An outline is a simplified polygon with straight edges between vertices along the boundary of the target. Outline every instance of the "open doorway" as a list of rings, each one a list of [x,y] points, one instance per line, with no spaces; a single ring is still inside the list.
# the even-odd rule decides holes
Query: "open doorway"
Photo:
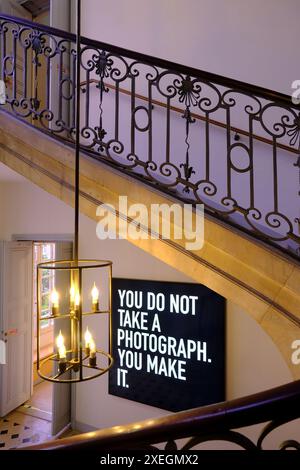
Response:
[[[72,236],[54,235],[50,236],[40,235],[15,235],[12,242],[0,242],[0,257],[3,261],[0,276],[2,280],[3,306],[0,310],[0,330],[5,338],[6,352],[6,365],[0,368],[0,449],[14,448],[29,442],[35,442],[48,439],[52,436],[58,436],[69,427],[71,419],[71,384],[62,385],[40,380],[36,368],[37,351],[36,346],[37,326],[36,278],[37,264],[54,259],[61,260],[71,260],[73,248]],[[63,322],[69,321],[62,317],[55,326],[49,314],[52,310],[51,295],[54,287],[68,291],[70,280],[58,273],[56,280],[51,273],[45,270],[42,282],[43,305],[40,321],[40,356],[47,357],[55,352],[55,340],[59,332],[54,329],[63,327]],[[24,436],[25,431],[34,435]]]
[[[33,360],[32,395],[30,399],[19,408],[20,412],[45,420],[52,423],[53,411],[53,384],[42,380],[37,373],[37,296],[36,289],[33,289],[33,332],[32,336],[33,340]],[[56,244],[53,242],[33,242],[33,286],[37,285],[37,264],[49,261],[55,259],[56,251]],[[40,351],[40,356],[41,360],[45,359],[53,353],[54,335],[54,329],[53,320],[41,320]],[[55,276],[53,270],[43,270],[42,285],[42,308],[41,317],[49,317],[51,314],[50,296],[55,286]]]
[[[2,268],[0,272],[0,287],[2,294],[0,309],[0,329],[5,340],[6,362],[4,366],[0,367],[0,450],[12,449],[33,443],[42,442],[60,434],[68,428],[71,420],[71,384],[54,384],[46,382],[40,382],[36,370],[36,316],[35,279],[36,265],[40,262],[44,262],[52,258],[68,260],[72,258],[72,245],[71,236],[67,236],[19,235],[15,235],[12,241],[0,241],[0,259],[2,259]],[[69,283],[63,284],[64,279],[54,279],[46,271],[43,283],[43,316],[47,315],[50,302],[49,296],[55,281],[63,289],[69,289]],[[53,351],[53,338],[58,334],[53,324],[45,318],[43,332],[42,354],[46,355]]]

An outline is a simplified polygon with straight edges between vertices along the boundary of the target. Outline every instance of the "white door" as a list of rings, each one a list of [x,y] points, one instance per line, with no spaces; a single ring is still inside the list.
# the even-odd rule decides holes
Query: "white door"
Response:
[[[56,435],[68,425],[71,421],[71,384],[54,384],[53,387],[52,420],[52,435]],[[64,294],[62,297],[66,301],[70,288],[70,276],[68,272],[64,271],[58,271],[56,274],[55,283],[60,292]],[[57,242],[55,245],[56,260],[68,260],[72,259],[72,252],[73,246],[71,242]],[[63,319],[54,322],[54,339],[59,334],[59,330],[62,329],[66,340],[66,345],[70,339],[70,323],[69,319]],[[63,304],[60,305],[64,308]]]
[[[6,364],[0,366],[0,417],[4,416],[28,400],[31,396],[32,384],[32,271],[32,261],[33,255],[32,242],[0,242],[0,339],[4,341],[6,346]]]

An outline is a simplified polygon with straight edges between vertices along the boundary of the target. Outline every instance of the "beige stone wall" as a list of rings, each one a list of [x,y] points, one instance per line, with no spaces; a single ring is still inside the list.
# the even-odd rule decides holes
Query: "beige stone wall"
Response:
[[[163,240],[130,240],[134,245],[179,271],[194,281],[202,283],[235,303],[252,315],[277,345],[294,377],[300,377],[300,367],[291,364],[291,343],[300,337],[299,330],[300,306],[299,297],[300,269],[298,264],[273,250],[207,218],[205,222],[205,245],[199,252],[189,252],[184,249],[185,240],[167,243]],[[0,114],[0,160],[16,171],[68,204],[73,205],[73,164],[74,158],[72,150],[25,126],[7,115]],[[81,212],[96,221],[96,209],[99,203],[105,202],[117,205],[119,194],[128,195],[128,203],[142,202],[146,204],[168,202],[168,199],[145,186],[87,157],[81,156]]]
[[[259,324],[243,308],[231,301],[227,301],[227,347],[226,366],[227,399],[232,399],[271,388],[292,380],[292,375],[280,351]],[[0,207],[0,239],[10,239],[13,234],[55,234],[59,235],[73,233],[73,211],[71,207],[25,179],[20,181],[2,182],[0,169],[0,202],[4,202]],[[171,267],[125,240],[113,240],[99,241],[96,236],[96,222],[87,216],[81,215],[80,253],[82,257],[93,258],[108,258],[112,260],[114,275],[119,277],[187,282],[194,282],[191,278]],[[76,386],[76,409],[74,419],[83,430],[93,427],[105,427],[166,415],[166,411],[108,395],[108,377],[105,376],[97,380]],[[297,426],[275,436],[271,443],[274,447],[285,438],[296,437]],[[245,431],[250,437],[254,438],[262,426],[258,426]],[[105,340],[105,331],[101,331],[99,341]],[[215,443],[210,446],[215,449]]]

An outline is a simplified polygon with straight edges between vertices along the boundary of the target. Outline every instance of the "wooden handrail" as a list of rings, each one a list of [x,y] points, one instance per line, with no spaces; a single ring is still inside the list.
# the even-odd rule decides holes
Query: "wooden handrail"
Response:
[[[299,155],[299,150],[284,144],[277,143],[277,147],[289,152]],[[230,125],[230,130],[234,133],[249,137],[250,133],[242,129]],[[253,133],[252,136],[255,140],[265,143],[269,145],[273,145],[273,141],[271,140]],[[207,121],[211,124],[215,126],[223,128],[227,128],[226,124],[216,120],[212,119],[208,119]],[[99,85],[99,81],[95,79],[91,79],[88,81],[82,81],[80,84],[81,87],[87,86],[89,84],[87,83]],[[156,99],[152,99],[152,104],[163,108],[167,108],[166,104]],[[170,106],[170,110],[183,115],[185,111],[184,109],[174,106]],[[206,122],[206,117],[200,115],[196,113],[191,113],[191,116],[196,119]],[[133,97],[149,103],[149,99],[145,96],[135,93]],[[119,87],[119,92],[126,95],[131,96],[132,92],[124,88]],[[117,86],[105,82],[104,86],[112,90],[116,90]]]
[[[300,417],[300,380],[276,388],[226,402],[193,409],[154,419],[142,421],[126,425],[113,427],[66,438],[52,441],[26,448],[26,450],[80,450],[99,451],[142,449],[152,444],[194,436],[216,435],[227,431],[273,420],[287,422]],[[101,399],[98,404],[101,406]]]
[[[219,75],[214,73],[208,72],[192,67],[170,61],[127,49],[100,41],[84,37],[82,37],[82,44],[94,48],[99,49],[160,68],[167,69],[171,71],[176,71],[180,73],[204,80],[222,86],[239,91],[249,93],[267,100],[276,102],[285,106],[291,106],[291,96],[262,87]],[[13,22],[22,26],[26,26],[30,28],[37,29],[53,36],[57,36],[74,43],[76,42],[76,34],[27,20],[23,18],[19,18],[9,15],[0,14],[0,19]],[[292,105],[294,109],[300,110],[300,104]]]
[[[82,37],[82,44],[121,55],[131,59],[143,62],[150,65],[176,71],[183,74],[193,76],[203,80],[206,82],[210,82],[239,91],[249,93],[267,100],[273,101],[284,106],[291,106],[291,97],[287,95],[275,91],[215,74],[162,59],[122,48],[109,44]],[[8,15],[0,14],[0,19],[10,21],[20,25],[37,29],[49,34],[63,38],[72,42],[76,42],[76,36],[72,33],[26,20],[22,18],[18,18]],[[299,154],[299,150],[284,144],[277,143],[277,147],[295,154]],[[273,146],[273,141],[252,133],[254,139]],[[247,131],[231,126],[230,131],[246,136],[250,136]],[[216,120],[208,119],[210,124],[226,129],[227,125]],[[157,100],[152,100],[153,104],[163,107],[167,107],[166,104]],[[198,114],[192,113],[193,117],[206,122],[206,118]],[[185,111],[177,107],[171,106],[170,110],[180,113]],[[141,95],[135,94],[136,97],[144,101],[148,101],[147,97]],[[132,95],[130,91],[120,88],[120,92],[128,95]],[[108,88],[115,89],[115,85],[106,84]],[[293,105],[294,109],[300,110],[300,105]],[[91,79],[90,83],[98,83],[96,79]],[[83,85],[88,82],[82,82]]]
[[[198,69],[126,49],[82,36],[82,55],[89,51],[86,59],[92,61],[87,68],[82,64],[88,72],[87,81],[81,83],[84,86],[99,83],[100,78],[97,74],[103,74],[105,86],[118,91],[115,116],[116,137],[118,141],[120,122],[119,122],[119,92],[130,97],[132,104],[134,97],[148,103],[148,107],[152,104],[166,109],[165,161],[163,164],[153,162],[153,137],[149,123],[142,129],[134,122],[131,123],[130,141],[130,153],[126,156],[123,145],[119,150],[112,146],[112,141],[105,141],[106,130],[103,127],[103,96],[100,96],[100,123],[83,136],[82,150],[106,164],[185,202],[196,204],[205,202],[205,212],[233,227],[236,227],[252,236],[274,246],[298,260],[298,250],[299,236],[295,232],[295,217],[287,213],[285,204],[281,204],[281,192],[284,195],[285,188],[278,179],[284,179],[284,175],[281,175],[276,149],[280,149],[297,158],[293,166],[298,167],[298,149],[295,146],[298,136],[297,116],[300,110],[300,104],[292,103],[291,96],[258,86]],[[36,90],[34,97],[23,96],[15,86],[13,97],[8,97],[6,110],[21,120],[31,120],[58,141],[63,139],[71,146],[74,123],[72,121],[77,105],[73,99],[70,120],[62,117],[63,103],[72,100],[75,92],[70,74],[64,74],[64,64],[60,64],[59,109],[47,109],[50,106],[51,84],[47,78],[47,107],[43,110]],[[220,117],[199,107],[190,105],[188,114],[184,102],[190,94],[196,91],[197,101],[202,101],[196,90],[191,89],[191,84],[196,81],[213,87],[218,94],[238,93],[255,99],[262,109],[260,115],[253,115],[249,126],[237,123],[245,128],[241,129],[232,125],[231,114],[224,103],[218,103],[217,108],[227,110],[226,116]],[[174,73],[178,78],[178,92],[181,98],[178,103],[169,98],[167,102],[162,96],[154,94],[155,99],[147,98],[147,91],[142,91],[146,96],[136,93],[136,85],[132,87],[134,95],[132,95],[129,85],[124,85],[126,77],[130,79],[132,66],[135,71],[138,63],[151,67],[151,76],[161,78]],[[75,34],[0,13],[0,20],[5,35],[7,30],[11,34],[6,22],[13,24],[15,36],[22,44],[21,36],[24,28],[37,32],[42,45],[47,35],[53,38],[53,58],[68,49],[76,66],[76,56],[73,44],[77,40]],[[224,187],[221,189],[219,181],[212,180],[212,166],[209,124],[222,128],[227,138],[224,142],[226,172],[224,171]],[[190,135],[189,116],[204,122],[206,148],[202,159],[205,165],[205,180],[197,177],[198,168],[193,168],[194,162],[190,160]],[[183,163],[184,153],[179,160],[169,162],[172,154],[170,110],[185,117],[185,163]],[[256,146],[253,147],[253,139],[271,146],[270,149],[273,157],[272,173],[265,179],[266,175],[255,170],[256,167],[255,153],[260,153]],[[147,131],[149,128],[148,163],[135,154],[136,130]],[[281,108],[284,113],[291,111],[295,122],[289,122],[286,114],[281,117],[281,123],[273,123],[273,130],[264,122],[264,111],[274,107]],[[260,181],[268,185],[268,196],[272,199],[273,212],[266,213],[256,195]],[[236,193],[236,186],[231,176],[243,173],[250,175],[245,188],[246,199]],[[248,165],[237,165],[232,160],[231,150],[238,145],[248,154]],[[126,69],[123,79],[118,68],[113,70],[120,76],[116,79],[108,72],[118,56],[124,64]],[[245,136],[245,141],[235,145],[230,137],[230,132]],[[14,85],[19,85],[15,67],[10,73],[14,78]],[[37,57],[44,52],[37,44],[33,44]],[[72,86],[67,97],[64,83]],[[216,205],[216,198],[223,195],[219,205]],[[254,124],[260,122],[261,128],[258,130]],[[38,70],[36,70],[35,82],[38,83]],[[251,202],[248,208],[242,200]],[[116,159],[115,150],[122,158]],[[87,114],[91,106],[86,103]],[[291,196],[296,196],[296,191],[291,191]],[[237,103],[232,99],[230,107]],[[286,140],[278,138],[286,135]],[[232,216],[237,213],[243,217]],[[190,113],[192,109],[198,113]],[[254,129],[259,134],[252,133]],[[119,87],[120,84],[128,89]]]

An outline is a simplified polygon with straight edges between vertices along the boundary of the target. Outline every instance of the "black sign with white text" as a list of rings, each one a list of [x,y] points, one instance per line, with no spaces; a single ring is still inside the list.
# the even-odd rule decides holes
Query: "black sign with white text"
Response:
[[[121,279],[114,278],[112,288],[112,332],[114,365],[110,371],[109,382],[109,393],[121,397],[171,411],[180,411],[225,400],[225,299],[204,286],[197,284]]]

